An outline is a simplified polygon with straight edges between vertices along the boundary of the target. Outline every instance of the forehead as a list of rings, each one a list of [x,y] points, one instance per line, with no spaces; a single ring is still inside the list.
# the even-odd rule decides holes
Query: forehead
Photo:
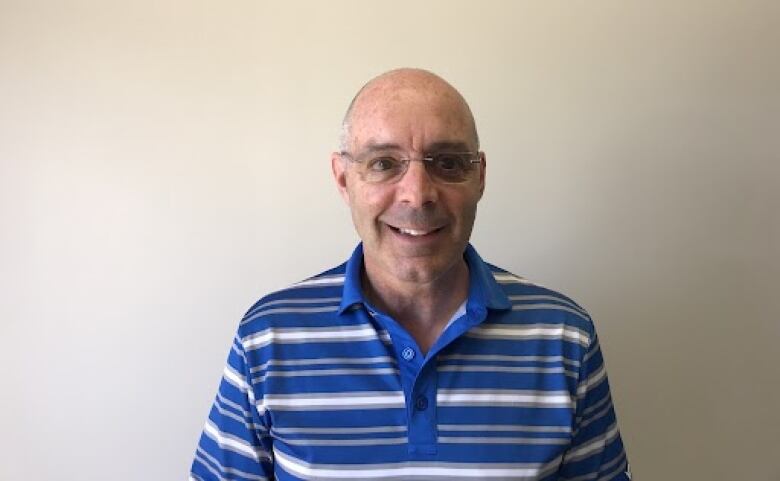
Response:
[[[363,93],[354,106],[350,122],[350,130],[352,147],[357,149],[368,143],[393,143],[405,148],[421,150],[434,143],[449,142],[470,143],[472,130],[470,113],[461,97],[450,89],[435,85],[405,86],[381,85]]]

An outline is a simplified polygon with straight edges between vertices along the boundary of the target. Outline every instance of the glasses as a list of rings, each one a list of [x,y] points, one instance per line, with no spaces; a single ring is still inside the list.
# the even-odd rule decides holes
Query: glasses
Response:
[[[481,163],[481,152],[439,152],[427,154],[419,160],[423,162],[427,172],[433,180],[448,184],[462,183],[468,180],[475,169],[475,165]],[[343,150],[340,155],[346,157],[359,166],[359,173],[365,182],[380,184],[389,184],[399,181],[404,175],[408,169],[410,162],[419,159],[402,158],[394,154],[370,152],[362,156],[356,157]]]

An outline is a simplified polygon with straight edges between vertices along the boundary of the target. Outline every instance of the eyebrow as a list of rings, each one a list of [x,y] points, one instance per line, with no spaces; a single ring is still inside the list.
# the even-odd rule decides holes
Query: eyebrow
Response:
[[[435,142],[431,144],[426,148],[426,152],[445,151],[460,152],[464,152],[469,150],[468,144],[466,142],[458,141],[442,141],[438,142]]]
[[[392,150],[401,150],[400,145],[395,143],[390,142],[388,143],[384,143],[368,142],[361,151],[366,153],[369,152],[374,152]]]

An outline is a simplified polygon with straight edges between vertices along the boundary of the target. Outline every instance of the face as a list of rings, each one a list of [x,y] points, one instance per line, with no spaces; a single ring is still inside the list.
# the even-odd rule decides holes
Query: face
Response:
[[[350,208],[354,224],[363,242],[365,266],[373,282],[378,275],[380,281],[426,283],[433,282],[452,272],[463,263],[462,255],[471,233],[478,203],[484,189],[485,171],[484,158],[465,183],[445,184],[432,179],[419,159],[424,155],[439,150],[476,151],[470,118],[461,99],[448,90],[452,87],[435,83],[429,86],[403,89],[389,88],[366,92],[355,106],[351,118],[348,151],[356,157],[381,147],[382,151],[412,159],[404,176],[393,184],[367,183],[359,174],[359,166],[334,152],[332,158],[333,173],[340,191]]]

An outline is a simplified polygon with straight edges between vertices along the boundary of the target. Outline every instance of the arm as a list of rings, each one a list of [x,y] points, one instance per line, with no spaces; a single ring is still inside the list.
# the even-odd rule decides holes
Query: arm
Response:
[[[627,460],[617,423],[610,393],[606,370],[600,349],[597,336],[594,332],[580,365],[580,374],[576,397],[577,401],[575,422],[571,445],[565,455],[559,471],[559,480],[577,479],[589,479],[601,481],[627,481],[631,479]]]
[[[256,407],[256,394],[252,385],[250,372],[245,351],[240,338],[236,337],[229,355],[217,395],[207,420],[196,451],[190,474],[190,481],[204,481],[241,480],[263,481],[274,479],[271,439],[268,434],[267,422],[259,413]]]

